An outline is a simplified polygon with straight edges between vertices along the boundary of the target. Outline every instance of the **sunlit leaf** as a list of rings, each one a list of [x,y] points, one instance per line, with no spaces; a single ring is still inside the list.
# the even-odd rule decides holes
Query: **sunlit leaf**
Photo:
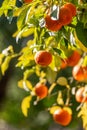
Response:
[[[29,79],[29,75],[30,77],[34,72],[34,70],[32,69],[27,70],[29,69],[27,69],[24,73],[24,79],[25,81],[28,77]]]
[[[4,13],[6,17],[8,13],[8,10],[13,8],[15,6],[16,2],[16,0],[4,0],[2,4],[2,7],[0,9],[0,16],[4,14],[2,13]]]
[[[76,34],[79,41],[81,42],[80,45],[80,47],[82,43],[83,45],[84,46],[87,48],[87,36],[86,38],[87,33],[87,29],[85,29],[83,23],[78,22],[76,28]],[[78,43],[77,42],[77,44],[78,44]]]
[[[49,66],[47,69],[46,75],[46,79],[47,77],[48,82],[52,84],[54,81],[55,83],[56,75],[57,77],[57,72],[52,70]]]
[[[30,103],[32,99],[32,96],[28,96],[24,98],[21,104],[22,114],[23,112],[24,116],[26,116],[27,118],[28,114],[28,110],[30,107]]]
[[[64,105],[63,96],[61,91],[58,92],[57,103],[60,105]]]
[[[24,69],[24,67],[33,65],[35,63],[34,60],[34,56],[32,52],[32,49],[28,47],[26,47],[21,50],[22,54],[18,59],[18,64],[17,62],[16,67],[23,67]]]
[[[22,80],[18,81],[18,87],[25,89],[27,91],[29,91],[33,89],[33,87],[30,81],[28,80]]]
[[[0,65],[1,65],[5,56],[5,55],[1,53],[0,56]]]
[[[14,17],[18,17],[20,14],[22,10],[21,8],[15,8],[13,11],[13,15]]]
[[[55,111],[61,108],[60,106],[52,106],[50,109],[50,113],[53,114],[54,114]]]
[[[18,30],[22,30],[21,29],[25,24],[26,15],[28,10],[28,8],[24,8],[21,12],[18,18],[17,22],[17,26]]]
[[[32,35],[34,32],[34,28],[32,26],[31,28],[27,28],[23,29],[23,31],[21,35],[23,36],[21,37],[26,37]]]
[[[1,66],[2,75],[4,75],[6,70],[8,69],[10,61],[11,61],[12,57],[11,56],[7,56],[3,62]]]
[[[79,48],[83,50],[85,52],[87,52],[87,48],[78,38],[76,32],[75,35],[75,40],[78,47],[79,45]]]
[[[87,130],[87,103],[84,103],[82,107],[81,108],[80,113],[79,111],[78,117],[81,117],[83,122],[83,126],[85,129],[86,130]]]
[[[67,86],[68,82],[66,78],[61,76],[61,78],[60,76],[57,80],[57,83],[62,86]]]
[[[67,110],[72,116],[72,111],[70,107],[63,107],[64,110]]]

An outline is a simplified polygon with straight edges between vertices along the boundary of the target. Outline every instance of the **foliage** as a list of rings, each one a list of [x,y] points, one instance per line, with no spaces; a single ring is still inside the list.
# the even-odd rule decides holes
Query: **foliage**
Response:
[[[0,17],[5,16],[11,24],[13,18],[16,18],[16,22],[17,28],[16,32],[14,32],[13,37],[16,38],[16,42],[19,43],[19,40],[23,38],[25,39],[29,38],[28,40],[19,52],[15,52],[15,50],[11,44],[0,53],[0,65],[1,75],[4,76],[9,66],[12,59],[16,59],[16,62],[15,67],[16,67],[20,68],[23,73],[22,80],[21,78],[18,82],[18,86],[28,92],[28,96],[24,98],[21,105],[22,111],[25,116],[29,116],[28,110],[32,111],[32,106],[42,106],[41,109],[39,107],[39,111],[45,110],[52,114],[55,109],[60,107],[64,108],[65,107],[70,108],[66,110],[69,111],[71,110],[72,120],[69,126],[74,122],[74,119],[77,119],[81,117],[83,121],[83,126],[86,130],[87,129],[87,125],[86,112],[87,103],[78,103],[75,98],[75,94],[77,90],[81,87],[85,87],[85,96],[87,97],[86,91],[87,92],[86,86],[87,82],[87,46],[87,14],[86,16],[87,10],[87,2],[84,0],[85,1],[77,0],[79,1],[69,0],[34,0],[31,2],[27,3],[21,0],[20,2],[21,4],[20,8],[17,4],[17,0],[4,0],[0,8]],[[59,30],[55,31],[55,29],[51,31],[51,28],[47,28],[45,19],[48,14],[50,15],[51,20],[57,21],[59,16],[60,8],[64,5],[68,3],[66,2],[70,2],[74,4],[76,8],[76,14],[73,18],[72,16],[72,20],[69,24],[65,25],[62,25],[62,26]],[[52,56],[52,61],[48,66],[44,66],[44,67],[39,64],[38,65],[35,61],[35,57],[36,53],[41,50],[49,51]],[[41,99],[36,95],[35,90],[35,86],[39,81],[41,84],[45,84],[48,88],[48,95],[45,99]],[[75,80],[75,79],[72,74],[72,70],[76,65],[80,67],[85,67],[84,78],[82,81]],[[79,52],[80,58],[78,62],[74,65],[70,66],[68,62],[74,62],[75,57],[77,57],[77,55],[75,55],[74,59],[72,59],[74,50]],[[77,71],[75,75],[79,77],[83,76],[83,75],[82,71]],[[66,65],[62,67],[62,61],[66,62]],[[52,23],[48,24],[52,26]],[[78,114],[79,112],[79,116],[78,118]],[[36,80],[33,79],[36,78]],[[58,24],[57,22],[56,25]]]

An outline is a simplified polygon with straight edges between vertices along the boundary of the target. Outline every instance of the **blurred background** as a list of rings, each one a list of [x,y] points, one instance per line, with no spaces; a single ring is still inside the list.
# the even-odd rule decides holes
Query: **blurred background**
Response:
[[[21,79],[22,77],[22,70],[19,69],[21,68],[15,68],[16,60],[15,58],[11,63],[4,77],[3,75],[3,78],[0,72],[0,130],[83,130],[82,128],[82,124],[80,120],[79,121],[75,120],[73,124],[70,126],[66,128],[64,128],[61,126],[53,122],[51,115],[47,112],[42,110],[40,111],[39,112],[41,106],[32,106],[31,110],[29,111],[29,115],[28,117],[24,117],[21,110],[21,102],[24,97],[28,95],[28,93],[23,90],[19,88],[18,89],[17,81]],[[12,35],[16,30],[16,18],[13,19],[11,23],[9,23],[7,19],[3,16],[1,17],[0,18],[0,52],[1,54],[2,50],[10,45],[12,45],[15,51],[16,52],[20,51],[20,50],[25,44],[27,39],[29,39],[28,37],[25,39],[21,39],[17,45],[15,38],[12,37]],[[1,4],[3,0],[0,0],[0,6]],[[35,80],[35,77],[32,78],[34,78],[33,81]],[[18,4],[19,4],[20,7],[20,1]]]

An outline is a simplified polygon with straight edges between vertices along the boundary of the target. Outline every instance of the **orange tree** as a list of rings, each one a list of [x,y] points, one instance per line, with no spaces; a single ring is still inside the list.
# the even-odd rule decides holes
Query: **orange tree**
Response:
[[[45,110],[49,112],[52,116],[53,121],[63,126],[70,126],[74,120],[81,118],[83,122],[83,127],[87,130],[87,84],[87,42],[87,4],[86,0],[76,0],[78,1],[72,0],[20,0],[21,5],[20,8],[17,4],[18,0],[3,0],[0,9],[0,16],[4,15],[8,20],[9,20],[10,24],[14,17],[16,18],[17,31],[13,35],[18,43],[20,39],[24,38],[25,39],[30,38],[22,48],[19,52],[16,53],[12,45],[10,45],[6,48],[0,53],[0,68],[2,76],[4,75],[7,70],[12,59],[16,58],[16,63],[15,67],[19,67],[23,73],[23,78],[18,81],[18,86],[28,92],[28,96],[24,98],[21,104],[21,108],[23,113],[26,117],[29,116],[29,110],[31,110],[33,105],[38,106],[38,107],[42,106],[40,110]],[[37,82],[33,82],[33,78],[37,77]]]

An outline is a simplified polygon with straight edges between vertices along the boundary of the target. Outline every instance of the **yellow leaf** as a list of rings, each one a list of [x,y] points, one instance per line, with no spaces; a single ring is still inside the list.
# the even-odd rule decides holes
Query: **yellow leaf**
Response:
[[[23,80],[19,80],[21,81],[18,81],[18,87],[23,88]]]
[[[67,86],[68,83],[66,78],[64,77],[60,77],[57,79],[57,83],[62,86]]]
[[[82,118],[83,126],[84,129],[87,130],[87,102],[85,103],[81,106],[81,109],[78,114],[79,115],[77,116]]]
[[[8,56],[8,58],[7,56],[1,66],[2,75],[4,75],[6,70],[8,69],[10,61],[11,61],[12,57],[10,56]]]
[[[34,28],[33,27],[31,28],[27,28],[27,29],[23,31],[22,36],[22,37],[26,37],[34,33]]]
[[[28,114],[28,110],[30,107],[30,103],[32,99],[32,96],[28,96],[24,98],[21,104],[22,114],[23,112],[24,116],[26,116],[27,118]]]
[[[54,114],[55,111],[61,108],[60,106],[52,106],[50,109],[50,114]]]
[[[16,37],[18,35],[19,31],[20,30],[16,31],[17,32],[13,33],[12,37]]]
[[[57,69],[55,65],[55,60],[53,55],[52,57],[52,61],[50,65],[49,66],[53,71],[57,71],[58,67]]]
[[[87,49],[83,44],[77,37],[76,32],[75,35],[75,39],[77,44],[80,48],[82,50],[85,52],[87,52]]]
[[[0,65],[1,65],[3,60],[5,56],[4,54],[0,54]]]
[[[47,74],[43,71],[41,71],[41,78],[44,78],[46,75]]]
[[[25,89],[26,91],[33,90],[33,88],[31,82],[27,80],[21,80],[19,81],[18,82],[18,87]]]
[[[71,108],[67,107],[62,108],[65,110],[67,110],[71,115],[72,113],[72,112]]]
[[[17,8],[13,10],[13,16],[15,17],[19,16],[22,10],[21,8]]]
[[[58,92],[57,103],[60,105],[64,105],[64,103],[62,93],[61,91]]]
[[[31,90],[33,89],[33,87],[30,81],[26,80],[25,83],[27,87]]]

